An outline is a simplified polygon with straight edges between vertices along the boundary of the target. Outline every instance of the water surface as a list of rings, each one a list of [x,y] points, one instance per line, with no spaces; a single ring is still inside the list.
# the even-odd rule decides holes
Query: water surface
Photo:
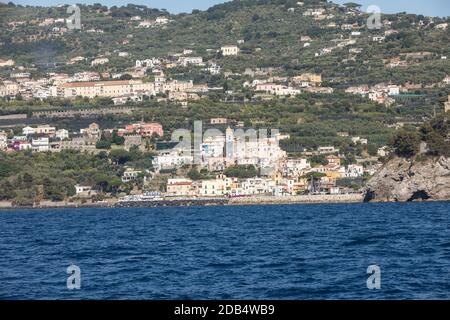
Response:
[[[450,298],[450,203],[439,203],[307,205],[125,209],[77,209],[0,211],[0,299],[446,299]],[[367,266],[376,264],[381,268],[382,290],[367,290]],[[71,290],[66,287],[67,267],[73,263],[81,268],[81,290]]]

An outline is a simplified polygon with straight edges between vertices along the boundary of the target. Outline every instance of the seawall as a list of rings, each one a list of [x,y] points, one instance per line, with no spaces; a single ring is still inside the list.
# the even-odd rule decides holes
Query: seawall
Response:
[[[337,195],[307,195],[291,196],[279,197],[261,196],[257,196],[241,198],[234,198],[230,199],[229,204],[232,205],[240,205],[263,204],[288,204],[329,203],[362,203],[364,198],[362,194],[342,194]]]

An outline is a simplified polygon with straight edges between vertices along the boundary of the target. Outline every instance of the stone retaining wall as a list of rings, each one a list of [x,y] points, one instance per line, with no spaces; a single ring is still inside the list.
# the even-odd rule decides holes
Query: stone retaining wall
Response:
[[[261,196],[257,196],[241,198],[231,198],[229,204],[233,205],[246,204],[285,204],[308,203],[356,203],[363,202],[364,198],[362,194],[344,194],[342,195],[309,195],[293,196],[279,197]]]

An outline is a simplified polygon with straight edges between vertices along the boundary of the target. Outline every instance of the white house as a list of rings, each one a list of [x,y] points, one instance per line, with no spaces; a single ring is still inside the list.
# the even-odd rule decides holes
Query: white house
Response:
[[[311,168],[310,161],[309,163],[307,159],[289,159],[283,162],[281,166],[281,171],[284,177],[285,176],[299,176],[302,172]]]
[[[0,59],[0,67],[11,66],[13,66],[15,64],[14,60],[9,59],[9,60]]]
[[[163,153],[154,158],[153,165],[156,171],[159,171],[163,169],[169,169],[178,168],[186,164],[192,164],[193,160],[193,156],[189,155],[185,155],[180,152],[171,150],[171,151]]]
[[[59,129],[61,130],[57,130],[55,134],[55,137],[60,139],[61,140],[67,139],[69,138],[69,134],[68,130],[64,129]]]
[[[203,58],[201,57],[181,57],[179,60],[180,64],[185,67],[191,65],[199,65],[203,64]]]
[[[276,186],[276,184],[274,180],[265,178],[260,178],[254,177],[256,178],[249,178],[245,180],[240,183],[240,189],[241,189],[240,193],[244,195],[245,195],[268,194],[273,192]]]
[[[137,179],[139,175],[140,173],[141,175],[142,171],[133,169],[134,168],[127,168],[123,174],[122,177],[122,182],[126,183]]]
[[[339,149],[338,149],[333,146],[327,146],[323,147],[319,147],[318,149],[318,153],[321,154],[326,154],[339,152]]]
[[[27,126],[28,127],[24,127],[22,130],[23,135],[27,136],[29,135],[33,135],[37,132],[36,131],[34,128]]]
[[[32,139],[32,150],[36,152],[45,152],[50,150],[49,139],[48,137],[40,137],[42,138]]]
[[[91,66],[93,66],[102,65],[108,63],[109,61],[109,59],[107,58],[97,58],[93,60],[92,59]]]
[[[435,28],[438,29],[442,30],[446,30],[448,26],[448,23],[443,23],[436,25]]]
[[[219,75],[221,71],[221,67],[215,63],[213,63],[207,68],[207,72],[208,70],[210,74],[215,75]]]
[[[155,22],[157,23],[155,24],[159,24],[161,25],[166,24],[170,22],[169,18],[168,18],[164,16],[159,16],[161,17],[156,18]]]
[[[386,37],[384,36],[375,36],[372,38],[373,42],[380,42],[384,41]]]
[[[7,135],[4,131],[0,131],[0,150],[5,149],[7,146]]]
[[[352,164],[347,167],[345,173],[345,177],[350,178],[355,178],[363,176],[364,172],[364,168],[362,165]]]
[[[79,196],[88,196],[93,194],[97,194],[99,192],[91,188],[93,187],[89,186],[75,185],[76,195]]]
[[[240,49],[236,46],[231,45],[229,46],[225,46],[221,47],[221,51],[224,57],[225,56],[237,56],[240,51]]]
[[[389,92],[387,93],[390,95],[399,95],[400,93],[400,88],[397,86],[396,86],[393,85],[388,87]]]
[[[367,145],[368,144],[368,140],[366,139],[360,138],[359,136],[357,137],[352,137],[351,139],[354,144],[355,144],[359,143],[363,145]]]

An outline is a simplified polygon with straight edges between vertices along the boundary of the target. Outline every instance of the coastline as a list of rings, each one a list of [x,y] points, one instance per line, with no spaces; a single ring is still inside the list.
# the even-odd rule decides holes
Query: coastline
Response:
[[[0,201],[0,211],[52,209],[82,209],[93,208],[91,209],[108,208],[112,209],[117,208],[151,208],[208,206],[212,207],[219,206],[242,206],[265,205],[287,205],[300,204],[309,205],[314,204],[318,205],[323,204],[357,204],[368,203],[364,199],[364,194],[345,194],[341,195],[308,195],[280,197],[266,196],[258,196],[239,198],[203,198],[199,199],[189,198],[177,198],[167,200],[155,201],[125,202],[112,201],[104,203],[68,203],[62,202],[58,203],[46,202],[33,206],[14,206],[10,203],[4,201]],[[398,201],[378,201],[376,200],[369,203],[399,203]],[[433,202],[450,201],[450,200],[427,200],[422,202]]]
[[[346,194],[342,195],[308,195],[280,197],[266,196],[257,196],[237,198],[179,198],[167,199],[159,201],[121,202],[114,200],[108,202],[96,203],[66,202],[51,202],[47,201],[33,206],[15,206],[10,202],[4,201],[0,201],[0,211],[5,210],[23,210],[42,209],[97,208],[134,208],[157,207],[176,207],[199,206],[238,206],[261,205],[275,205],[298,204],[314,204],[363,203],[364,198],[363,194]]]

